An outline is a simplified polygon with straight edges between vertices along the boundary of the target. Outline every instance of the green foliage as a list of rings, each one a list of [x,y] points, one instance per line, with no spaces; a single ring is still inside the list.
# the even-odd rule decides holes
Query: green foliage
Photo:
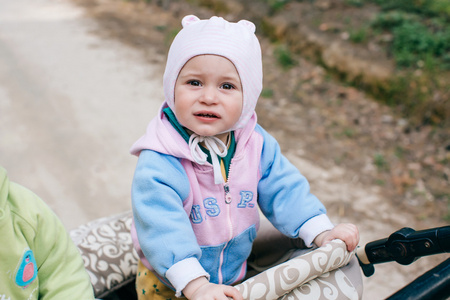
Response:
[[[219,1],[213,0],[198,0],[200,5],[207,8],[212,10],[213,11],[217,14],[226,14],[230,12],[230,11],[226,3],[226,2]]]
[[[450,222],[450,194],[447,194],[446,197],[447,209],[446,213],[443,218],[445,221]]]
[[[349,138],[352,138],[355,134],[355,130],[351,128],[345,128],[343,132],[343,136],[344,135]]]
[[[271,10],[272,14],[273,13],[282,9],[285,5],[291,1],[292,0],[264,0],[268,5],[270,10]]]
[[[284,46],[278,46],[275,50],[274,54],[277,59],[278,62],[282,68],[286,70],[296,65],[296,61],[293,58],[292,54],[288,48]]]
[[[381,13],[372,24],[372,28],[386,30],[393,33],[393,40],[390,46],[390,50],[395,59],[398,66],[407,68],[416,67],[419,61],[426,62],[425,66],[431,70],[437,67],[444,69],[450,69],[450,55],[448,54],[450,50],[450,29],[442,19],[433,19],[425,20],[416,15],[399,11],[392,11]]]
[[[157,31],[162,32],[166,31],[167,30],[167,26],[165,25],[158,25],[154,27]]]
[[[178,27],[177,29],[173,29],[167,32],[164,39],[164,44],[168,47],[170,46],[174,39],[177,34],[178,34],[179,30]]]
[[[387,12],[383,12],[377,15],[376,19],[372,22],[372,27],[375,28],[379,28],[385,30],[391,30],[401,25],[405,22],[410,22],[414,20],[417,21],[418,19],[419,18],[414,15],[410,14],[400,11],[391,11]]]
[[[450,1],[446,0],[433,0],[435,1],[431,1],[430,8],[430,10],[437,13],[442,16],[449,18],[450,16]]]
[[[368,29],[365,27],[361,27],[361,28],[350,30],[349,31],[349,38],[352,42],[357,43],[362,43],[367,41],[368,37]]]
[[[385,181],[381,179],[377,179],[376,181],[375,179],[375,184],[381,186],[385,186],[386,184],[386,182]]]
[[[351,6],[360,7],[364,5],[364,0],[346,0],[345,2],[346,4]]]
[[[383,154],[377,153],[374,157],[374,163],[378,170],[388,170],[389,168],[388,163]]]
[[[272,98],[273,96],[273,90],[271,89],[263,89],[261,93],[261,97],[266,98]]]
[[[401,159],[403,159],[405,155],[406,150],[403,148],[399,146],[396,146],[395,151],[395,156]]]
[[[371,1],[381,6],[382,9],[386,11],[391,10],[395,10],[418,14],[427,16],[432,17],[439,16],[443,17],[448,18],[450,17],[450,1],[446,0],[373,0]]]

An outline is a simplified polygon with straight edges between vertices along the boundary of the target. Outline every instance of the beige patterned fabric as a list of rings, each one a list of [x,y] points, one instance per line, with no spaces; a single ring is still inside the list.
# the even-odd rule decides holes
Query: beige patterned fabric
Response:
[[[102,298],[134,280],[136,275],[137,265],[139,258],[133,246],[130,231],[132,220],[131,212],[127,212],[122,214],[96,220],[71,231],[70,236],[79,249],[83,259],[85,267],[90,276],[96,298]]]
[[[289,299],[358,299],[359,297],[355,288],[344,273],[339,268],[348,264],[353,257],[353,253],[349,253],[346,249],[345,243],[339,240],[335,240],[322,247],[318,248],[305,254],[291,259],[281,264],[271,268],[251,278],[236,286],[246,300]]]
[[[311,299],[309,300],[316,299],[360,299],[360,296],[355,288],[344,273],[339,269],[332,271],[324,274],[315,279],[311,280],[280,298],[281,299]]]
[[[264,271],[248,279],[235,287],[243,294],[245,300],[298,299],[359,299],[351,280],[344,273],[339,268],[348,264],[354,254],[347,252],[345,244],[341,241],[335,240],[325,246],[306,253]],[[86,269],[89,273],[96,297],[101,298],[106,296],[134,281],[136,276],[138,256],[133,247],[130,231],[132,220],[131,211],[122,214],[96,220],[71,231],[70,235],[80,251]],[[292,253],[292,250],[283,253]],[[359,272],[359,266],[356,267]]]

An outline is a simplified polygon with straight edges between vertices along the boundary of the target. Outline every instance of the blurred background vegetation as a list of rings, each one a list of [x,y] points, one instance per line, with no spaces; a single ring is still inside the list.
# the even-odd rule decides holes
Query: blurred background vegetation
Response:
[[[338,69],[328,66],[325,62],[318,59],[329,71],[333,71],[345,81],[373,95],[375,99],[389,105],[415,125],[419,126],[429,124],[442,127],[450,127],[450,27],[450,0],[354,0],[334,1],[314,1],[264,0],[269,7],[269,13],[273,15],[282,14],[284,9],[289,9],[288,3],[299,2],[322,3],[322,7],[332,10],[336,2],[340,2],[338,9],[345,10],[349,13],[355,14],[366,9],[376,12],[368,18],[357,23],[351,22],[351,15],[342,13],[341,26],[334,25],[327,33],[345,37],[349,42],[363,46],[374,43],[385,53],[386,57],[395,63],[395,68],[388,78],[375,78],[367,80],[364,75],[348,78],[345,68]],[[263,22],[265,33],[275,40],[282,38],[273,33],[277,29],[270,26],[269,22]],[[280,63],[284,66],[293,65],[285,51],[280,51]],[[317,13],[317,26],[323,25],[327,20]],[[203,0],[204,3],[213,1]],[[335,24],[338,20],[332,20]]]
[[[257,33],[272,45],[266,49],[275,60],[280,70],[266,69],[269,80],[260,96],[275,101],[282,99],[300,103],[302,107],[310,106],[322,111],[315,116],[310,116],[311,120],[320,115],[324,135],[316,135],[307,152],[323,157],[329,156],[336,164],[354,168],[362,179],[367,156],[376,170],[373,182],[385,191],[394,190],[396,194],[387,196],[400,202],[415,201],[421,218],[435,218],[450,221],[450,0],[196,0],[116,0],[137,4],[147,3],[149,7],[141,9],[150,13],[153,5],[160,7],[173,22],[159,21],[155,28],[164,38],[164,54],[180,27],[179,19],[187,13],[195,13],[201,18],[207,18],[213,13],[231,20],[248,19],[256,24]],[[389,114],[396,116],[376,115],[368,102],[362,107],[346,101],[351,89],[364,93],[364,97],[389,108]],[[115,30],[122,32],[129,43],[132,39],[137,46],[142,47],[146,31],[125,32],[122,27],[116,25]],[[304,79],[301,72],[307,67],[306,60],[318,67]],[[432,202],[439,204],[440,208],[424,213],[419,210]],[[330,82],[339,85],[334,99]],[[315,134],[315,131],[305,132],[298,128],[296,134]],[[372,116],[383,120],[361,122]],[[320,80],[320,84],[310,86],[314,79]],[[311,97],[315,93],[320,94],[321,100]],[[424,202],[417,202],[416,198],[429,199]],[[150,40],[156,38],[154,34],[145,37]],[[333,151],[327,155],[325,150],[331,147]],[[316,126],[308,130],[321,130]],[[138,18],[131,21],[139,23]]]
[[[374,20],[369,20],[362,28],[354,30],[350,36],[351,40],[356,43],[363,43],[370,39],[375,39],[387,32],[392,36],[386,41],[385,46],[388,53],[395,61],[397,68],[405,71],[395,79],[396,85],[383,89],[377,96],[391,105],[403,106],[405,115],[410,115],[424,123],[447,125],[450,116],[448,71],[450,70],[450,1],[446,0],[348,0],[349,5],[362,6],[370,2],[379,5],[381,9]],[[440,90],[445,94],[445,98],[437,99],[435,93]],[[447,80],[440,80],[439,76],[445,76]]]
[[[249,19],[256,23],[258,28],[262,28],[262,33],[280,45],[277,51],[281,68],[288,69],[296,64],[290,52],[309,56],[297,46],[294,38],[286,30],[279,30],[279,25],[270,18],[290,13],[292,3],[308,3],[325,11],[337,9],[342,13],[341,24],[325,31],[329,34],[340,36],[351,43],[364,46],[374,42],[395,65],[395,69],[388,78],[373,78],[368,80],[364,74],[348,76],[345,69],[327,65],[319,56],[308,55],[347,83],[371,94],[376,100],[389,105],[415,125],[420,126],[429,124],[441,127],[450,127],[450,0],[248,0],[244,1],[204,0],[186,0],[186,2],[199,7],[205,7],[220,15],[229,15]],[[355,14],[364,10],[374,11],[369,17],[355,24],[349,14]],[[324,31],[320,27],[327,15],[314,14],[318,29]],[[180,2],[175,0],[159,0],[163,6],[169,6],[171,2]],[[232,10],[237,6],[232,3],[237,2],[246,9]],[[305,22],[304,16],[298,17],[297,23]],[[173,32],[168,39],[169,43],[177,32]],[[148,3],[155,2],[151,0],[143,0]],[[339,20],[332,20],[333,24]]]

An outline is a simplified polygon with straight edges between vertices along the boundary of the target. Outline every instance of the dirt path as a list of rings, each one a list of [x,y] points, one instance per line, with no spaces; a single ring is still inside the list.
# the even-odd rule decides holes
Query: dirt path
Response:
[[[89,32],[99,27],[95,21],[86,17],[82,9],[67,1],[39,0],[0,0],[0,164],[7,170],[11,180],[19,183],[32,190],[51,206],[69,230],[94,219],[131,210],[130,189],[136,158],[128,154],[129,147],[142,132],[148,121],[148,115],[156,114],[162,100],[155,97],[162,80],[152,74],[161,74],[156,65],[146,64],[140,53],[123,45],[120,41],[103,39]]]
[[[311,182],[312,191],[325,203],[334,222],[351,222],[357,224],[361,233],[361,244],[388,236],[392,232],[403,227],[411,227],[417,230],[446,225],[437,215],[438,206],[427,199],[425,190],[420,197],[411,196],[408,203],[399,202],[399,189],[408,178],[399,173],[399,185],[388,181],[385,185],[373,184],[385,178],[377,171],[383,165],[374,163],[373,153],[377,150],[363,145],[372,143],[374,138],[378,138],[378,143],[393,145],[400,137],[403,121],[395,117],[388,108],[375,103],[363,93],[329,78],[323,68],[297,56],[297,66],[285,71],[276,64],[274,54],[275,47],[262,37],[265,77],[265,85],[271,88],[269,97],[260,99],[257,110],[260,123],[278,139],[285,154]],[[170,41],[172,29],[179,29],[179,21],[185,14],[194,13],[202,17],[212,14],[205,9],[189,7],[182,3],[164,8],[171,1],[161,1],[161,5],[109,0],[86,1],[83,6],[88,14],[100,23],[100,30],[95,33],[105,38],[118,40],[143,52],[149,62],[162,67],[164,62],[159,55],[164,54]],[[423,258],[408,267],[392,264],[378,265],[374,276],[365,280],[365,299],[383,299],[430,268],[443,260],[447,254],[434,257]],[[302,83],[299,87],[299,77]]]

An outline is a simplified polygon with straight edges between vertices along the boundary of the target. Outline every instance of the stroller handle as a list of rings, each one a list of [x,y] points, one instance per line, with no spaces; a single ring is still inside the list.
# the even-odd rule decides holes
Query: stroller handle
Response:
[[[395,261],[400,264],[405,265],[410,264],[420,257],[442,253],[446,252],[450,252],[450,226],[434,228],[419,231],[406,227],[399,230],[393,233],[387,238],[378,240],[368,243],[363,247],[358,248],[356,254],[366,277],[373,274],[373,266],[370,264],[375,264]],[[365,273],[372,273],[368,275]]]

